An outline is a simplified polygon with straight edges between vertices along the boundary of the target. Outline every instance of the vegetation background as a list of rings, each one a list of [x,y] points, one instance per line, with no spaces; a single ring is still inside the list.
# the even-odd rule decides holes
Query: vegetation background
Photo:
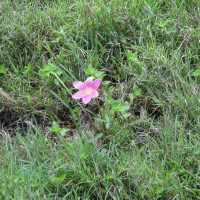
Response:
[[[199,181],[200,169],[200,144],[199,140],[200,124],[200,0],[110,0],[56,0],[52,1],[24,0],[17,1],[5,0],[0,2],[0,105],[0,122],[1,128],[0,141],[0,199],[42,199],[139,199],[174,199],[179,200],[199,199],[200,189]],[[84,81],[90,75],[102,78],[102,84],[99,99],[85,106],[70,97],[74,92],[72,82],[76,80]],[[82,135],[83,139],[79,139],[78,132]]]

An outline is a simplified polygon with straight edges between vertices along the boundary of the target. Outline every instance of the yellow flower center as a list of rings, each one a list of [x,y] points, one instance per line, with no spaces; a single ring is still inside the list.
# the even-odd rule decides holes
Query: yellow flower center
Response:
[[[95,90],[92,88],[87,88],[82,90],[81,91],[86,95],[92,94],[91,93]]]

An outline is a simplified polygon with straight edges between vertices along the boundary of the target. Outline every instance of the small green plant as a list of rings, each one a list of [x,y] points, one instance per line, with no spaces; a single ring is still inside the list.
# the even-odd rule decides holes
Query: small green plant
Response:
[[[62,76],[62,70],[61,72],[58,68],[51,64],[49,64],[45,66],[41,69],[40,69],[39,73],[44,79],[49,78],[47,79],[51,79],[53,78],[54,83],[59,86],[60,84],[59,80],[58,80],[54,77],[56,76],[60,77],[61,76],[61,80],[64,82],[66,81],[66,76],[63,75],[62,77],[61,74]]]
[[[130,115],[131,117],[131,113],[129,112],[130,104],[128,101],[123,102],[123,103],[119,100],[114,100],[110,94],[105,102],[105,107],[103,111],[100,111],[103,113],[105,125],[106,129],[107,129],[112,125],[114,125],[116,117],[124,119],[129,117]]]
[[[101,138],[102,138],[103,134],[101,133],[100,133],[96,135],[94,135],[92,131],[88,130],[87,133],[88,138],[87,141],[88,145],[90,143],[92,143],[94,146],[96,142]]]
[[[48,129],[54,133],[57,133],[61,135],[61,136],[65,136],[67,133],[68,132],[71,130],[67,128],[60,128],[58,124],[54,121],[53,121],[52,125],[53,126]]]
[[[169,23],[170,25],[171,21],[167,20],[166,21],[157,23],[154,24],[157,25],[158,28],[162,31],[166,32],[167,35],[168,33],[168,35],[174,32],[173,28],[170,28]]]
[[[0,68],[0,74],[6,74],[6,73],[8,70],[3,63],[2,65],[1,63]]]
[[[200,67],[199,67],[193,72],[193,76],[197,76],[196,77],[200,76]]]
[[[137,53],[133,53],[130,51],[128,51],[127,56],[127,57],[129,61],[138,62],[138,58]]]
[[[129,95],[130,101],[133,101],[136,97],[141,95],[141,88],[140,88],[136,85],[134,85],[133,88],[133,93],[132,91]]]
[[[87,76],[92,76],[92,75],[97,78],[100,78],[102,80],[105,75],[106,74],[102,71],[98,71],[97,69],[93,68],[91,64],[89,64],[88,68],[85,68],[84,71]]]

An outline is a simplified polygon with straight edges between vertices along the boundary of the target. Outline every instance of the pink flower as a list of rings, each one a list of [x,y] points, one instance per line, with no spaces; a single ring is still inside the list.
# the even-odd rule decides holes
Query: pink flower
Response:
[[[71,98],[76,99],[81,99],[82,97],[82,101],[84,104],[88,104],[91,100],[92,98],[96,98],[100,95],[99,94],[97,90],[99,87],[101,83],[101,80],[99,79],[97,79],[93,81],[93,76],[91,76],[87,78],[85,82],[78,81],[74,82],[73,81],[73,85],[76,89],[80,90],[71,96],[73,97]]]

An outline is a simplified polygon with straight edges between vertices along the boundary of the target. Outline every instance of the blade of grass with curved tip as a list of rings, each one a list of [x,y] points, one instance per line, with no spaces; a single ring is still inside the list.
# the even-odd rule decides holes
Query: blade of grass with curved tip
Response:
[[[71,91],[70,91],[59,77],[55,74],[54,75],[59,81],[66,91],[71,95],[72,95]]]
[[[64,90],[63,89],[64,100],[54,92],[53,91],[51,92],[56,98],[60,100],[63,105],[67,107],[69,111],[75,126],[79,134],[79,136],[81,140],[82,143],[83,140],[82,135],[80,129],[76,120],[75,115],[72,109],[69,104],[67,97]],[[81,124],[79,119],[78,118],[79,124]]]
[[[60,65],[65,70],[64,72],[60,67],[56,67],[59,68],[60,70],[62,70],[63,73],[64,73],[65,75],[67,75],[67,73],[71,76],[70,78],[72,77],[74,80],[77,80],[74,75],[68,69],[61,64]],[[67,71],[65,72],[65,71]],[[66,73],[67,72],[67,73]]]

